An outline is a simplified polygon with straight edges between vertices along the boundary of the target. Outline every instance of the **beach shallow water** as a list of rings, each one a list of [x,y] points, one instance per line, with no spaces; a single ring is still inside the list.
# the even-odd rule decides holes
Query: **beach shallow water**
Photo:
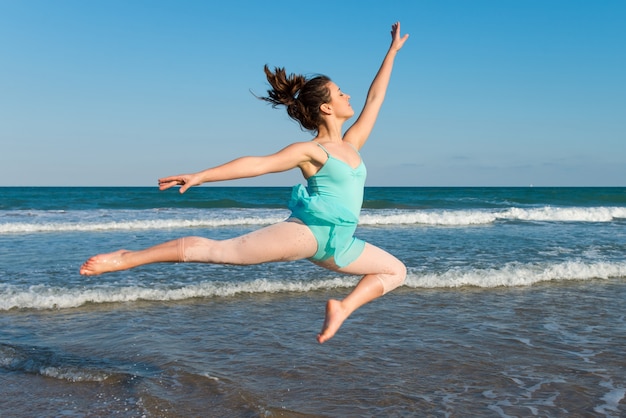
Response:
[[[78,276],[77,269],[92,254],[124,247],[136,248],[184,235],[225,237],[255,229],[286,215],[280,203],[289,190],[256,188],[256,205],[238,198],[238,189],[202,189],[187,200],[143,189],[35,189],[27,196],[25,191],[0,188],[0,416],[241,417],[272,416],[302,417],[371,416],[617,417],[626,415],[626,312],[623,307],[626,296],[626,189],[556,189],[535,191],[523,189],[369,189],[358,235],[393,252],[409,266],[406,285],[355,312],[332,340],[320,346],[314,339],[322,324],[326,300],[345,296],[358,279],[325,271],[305,261],[242,267],[187,264],[162,264],[94,277]]]

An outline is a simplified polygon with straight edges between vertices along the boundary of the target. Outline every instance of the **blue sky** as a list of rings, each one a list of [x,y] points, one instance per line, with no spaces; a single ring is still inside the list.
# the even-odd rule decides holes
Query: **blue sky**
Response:
[[[410,37],[397,59],[387,97],[374,131],[362,153],[368,167],[371,186],[626,186],[626,0],[441,0],[301,2],[277,1],[45,0],[0,0],[0,186],[152,186],[162,176],[200,170],[245,155],[271,154],[289,143],[312,139],[279,109],[275,109],[251,95],[266,93],[263,65],[284,66],[289,72],[328,74],[351,98],[357,112],[390,42],[390,25],[398,19]],[[292,185],[302,180],[295,171],[216,185]]]

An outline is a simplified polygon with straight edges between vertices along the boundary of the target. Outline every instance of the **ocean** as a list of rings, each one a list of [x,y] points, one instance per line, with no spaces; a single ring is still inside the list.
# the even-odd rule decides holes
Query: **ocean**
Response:
[[[290,187],[197,187],[184,194],[144,187],[81,188],[0,187],[0,417],[14,417],[608,417],[626,416],[626,188],[367,188],[357,236],[394,254],[409,267],[405,285],[354,312],[331,341],[320,346],[315,339],[322,325],[326,299],[344,297],[359,279],[322,269],[305,260],[252,266],[229,266],[194,264],[157,264],[99,276],[81,277],[79,267],[89,256],[122,248],[137,249],[186,235],[199,235],[222,240],[286,219]]]

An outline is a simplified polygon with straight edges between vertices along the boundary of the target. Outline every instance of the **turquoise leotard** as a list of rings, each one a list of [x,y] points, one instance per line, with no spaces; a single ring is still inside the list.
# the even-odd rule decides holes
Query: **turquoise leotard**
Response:
[[[334,263],[341,268],[357,259],[365,247],[365,242],[352,236],[356,229],[363,199],[363,194],[366,175],[366,168],[362,160],[358,167],[353,168],[343,161],[333,157],[322,145],[318,144],[328,155],[328,159],[316,174],[308,178],[306,188],[301,184],[293,187],[289,208],[292,212],[291,217],[299,219],[311,229],[318,243],[318,249],[316,253],[311,259],[315,261],[322,261],[334,256]]]

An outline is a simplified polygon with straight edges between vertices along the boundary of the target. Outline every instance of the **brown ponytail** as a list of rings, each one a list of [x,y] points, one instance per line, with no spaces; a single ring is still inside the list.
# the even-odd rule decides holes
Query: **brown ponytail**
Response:
[[[286,106],[288,115],[299,123],[302,128],[310,131],[317,132],[318,128],[322,121],[320,107],[322,104],[330,102],[330,93],[328,89],[328,84],[331,80],[327,77],[322,75],[309,79],[301,75],[293,74],[287,75],[284,68],[280,68],[276,67],[272,73],[266,64],[264,70],[268,81],[272,89],[267,91],[268,96],[259,98],[270,103],[275,107],[282,105]]]

